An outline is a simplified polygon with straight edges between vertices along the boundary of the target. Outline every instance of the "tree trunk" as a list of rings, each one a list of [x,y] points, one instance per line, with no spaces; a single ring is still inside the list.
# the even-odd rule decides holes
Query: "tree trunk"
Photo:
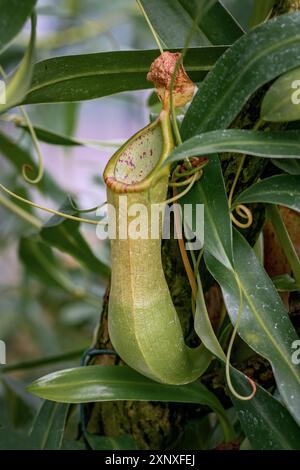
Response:
[[[129,434],[133,437],[139,448],[156,450],[168,448],[183,432],[185,423],[192,417],[201,416],[203,410],[201,406],[154,402],[119,402],[98,403],[91,405],[88,411],[88,432],[114,437]],[[162,254],[165,273],[174,303],[181,321],[187,342],[194,345],[197,340],[193,333],[193,321],[191,313],[191,291],[185,272],[176,240],[165,240],[162,247]],[[250,157],[246,159],[236,190],[237,194],[254,183],[270,166],[266,159]],[[245,363],[236,365],[248,375],[269,388],[274,385],[271,368],[266,360],[256,356]],[[259,117],[261,101],[265,90],[260,90],[250,101],[236,120],[233,127],[244,128],[253,128]],[[213,389],[224,405],[230,406],[230,401],[226,393],[222,369],[217,369],[204,376],[202,380],[207,387]],[[107,312],[109,293],[109,287],[104,299],[103,309],[95,348],[106,349],[112,349],[108,333],[107,320]],[[220,290],[214,285],[206,284],[206,297],[208,308],[213,324],[218,318],[222,304]],[[261,205],[250,205],[255,220],[249,230],[242,231],[251,244],[255,242],[264,222],[264,211]],[[236,171],[239,159],[234,155],[227,154],[221,156],[223,172],[227,190],[231,187]],[[300,9],[300,0],[277,0],[271,16],[275,16]],[[94,358],[93,363],[105,365],[120,364],[118,356],[102,355]],[[271,125],[267,124],[266,127],[278,128],[278,125]]]

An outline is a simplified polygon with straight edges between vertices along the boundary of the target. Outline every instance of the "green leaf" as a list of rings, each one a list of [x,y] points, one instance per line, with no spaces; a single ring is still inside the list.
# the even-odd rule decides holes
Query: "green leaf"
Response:
[[[261,86],[285,72],[300,65],[300,13],[281,16],[252,30],[241,38],[221,57],[203,82],[184,118],[181,129],[184,140],[200,133],[218,129],[224,129],[228,127],[241,110],[252,94]]]
[[[226,357],[213,329],[206,306],[205,300],[202,287],[201,282],[200,276],[198,274],[197,279],[198,289],[197,294],[197,298],[195,316],[194,327],[195,331],[207,349],[223,362],[226,362]]]
[[[278,276],[272,277],[272,281],[278,291],[283,292],[296,292],[300,290],[300,286],[298,286],[294,278],[287,274],[283,274]]]
[[[71,146],[82,146],[99,149],[115,147],[119,148],[119,146],[125,141],[121,140],[109,141],[87,140],[79,140],[57,132],[55,132],[44,127],[37,126],[33,126],[37,137],[39,140],[48,144],[55,145],[70,147]],[[28,133],[30,132],[28,126],[24,123],[26,122],[18,120],[15,121],[16,126],[22,128]],[[65,103],[71,105],[77,103]]]
[[[61,362],[66,362],[78,360],[82,356],[86,349],[80,349],[53,356],[47,356],[42,358],[29,361],[20,362],[11,364],[1,367],[1,372],[4,373],[15,371],[32,369],[33,368],[39,368]]]
[[[295,450],[299,449],[300,437],[300,431],[299,427],[292,418],[284,406],[271,395],[261,387],[257,386],[256,394],[251,400],[243,401],[237,399],[231,395],[234,406],[238,413],[238,416],[245,434],[250,442],[253,450]],[[249,385],[243,380],[243,376],[235,370],[232,374],[233,382],[238,392],[245,396],[249,393]]]
[[[168,385],[155,382],[143,376],[126,366],[98,366],[94,366],[75,368],[56,372],[35,381],[28,387],[28,391],[40,397],[50,400],[66,403],[84,403],[126,400],[141,401],[156,401],[186,403],[195,403],[208,406],[218,414],[219,418],[223,425],[224,430],[228,428],[228,423],[225,411],[218,400],[213,393],[209,391],[201,384],[197,383],[181,386]]]
[[[74,287],[69,279],[61,268],[50,247],[36,237],[31,236],[29,237],[22,237],[19,246],[19,257],[30,273],[32,273],[35,277],[49,286],[58,287],[63,289],[70,293],[74,290]]]
[[[29,152],[25,150],[21,147],[12,139],[8,136],[1,132],[0,133],[0,154],[17,169],[20,174],[22,171],[23,165],[28,165],[33,168],[34,175],[37,171],[36,163],[33,160]],[[66,195],[62,190],[50,176],[46,173],[41,181],[35,186],[42,192],[44,192],[55,200],[60,201]]]
[[[226,7],[219,1],[215,2],[215,1],[202,0],[204,15],[199,18],[199,26],[209,40],[213,45],[232,44],[244,34],[244,30]],[[179,0],[180,2],[190,14],[195,20],[195,13],[199,4],[199,0]]]
[[[276,0],[255,0],[254,3],[253,11],[250,22],[251,26],[253,27],[265,21],[268,17],[271,12]]]
[[[39,408],[40,400],[36,400],[34,397],[24,390],[24,383],[20,381],[7,376],[2,376],[1,380],[4,386],[5,396],[5,406],[9,414],[10,420],[15,428],[21,428],[26,426],[30,420],[32,423],[32,419],[37,409]],[[1,368],[2,373],[3,368]]]
[[[37,414],[32,427],[30,435],[31,440],[35,447],[40,450],[56,450],[61,448],[64,432],[68,409],[68,405],[46,401],[45,401]]]
[[[79,230],[79,223],[75,221],[67,220],[59,216],[55,215],[46,222],[40,232],[40,235],[44,241],[63,252],[69,254],[90,271],[106,278],[110,275],[110,269],[99,260],[94,254],[89,245]],[[69,199],[58,209],[62,212],[73,215],[77,212],[70,206]]]
[[[212,407],[213,409],[222,410],[222,407],[214,395],[210,392],[200,383],[178,386],[163,384],[153,381],[138,373],[132,369],[126,366],[97,366],[81,367],[59,371],[50,374],[33,382],[27,389],[33,394],[46,399],[56,401],[63,403],[83,403],[127,400],[140,401],[157,401],[187,403],[198,403]]]
[[[262,449],[279,449],[283,448],[294,449],[297,442],[299,445],[300,430],[283,405],[276,400],[262,388],[256,384],[256,394],[251,400],[247,401],[237,400],[232,394],[231,397],[234,405],[238,412],[241,423],[245,433],[252,444],[253,448]],[[200,278],[198,277],[199,287],[197,297],[197,305],[195,315],[195,330],[198,335],[207,348],[218,358],[225,363],[226,357],[213,330],[207,311],[201,285]],[[249,382],[243,374],[231,367],[230,372],[233,384],[238,393],[245,396],[250,395]],[[287,422],[291,432],[286,436],[285,427],[285,422]],[[257,429],[263,430],[259,437]]]
[[[23,99],[27,92],[29,88],[31,80],[33,68],[33,59],[35,46],[36,36],[36,18],[35,14],[32,14],[31,19],[31,34],[30,41],[24,56],[21,62],[18,66],[16,70],[8,81],[6,88],[6,100],[5,104],[0,104],[0,114],[18,104]]]
[[[202,177],[199,181],[195,183],[193,187],[188,194],[181,198],[181,204],[192,204],[193,217],[192,220],[196,220],[196,210],[197,204],[204,204],[204,246],[205,250],[212,254],[222,263],[226,266],[231,269],[233,264],[232,243],[232,230],[230,221],[228,203],[220,163],[218,157],[213,155],[206,166]],[[186,219],[186,223],[190,222]]]
[[[221,153],[228,152],[233,153],[253,155],[270,158],[300,158],[300,131],[262,132],[234,129],[232,130],[221,130],[209,132],[197,135],[187,140],[182,144],[176,148],[166,161],[166,164],[192,156],[208,155],[216,152]]]
[[[1,13],[0,22],[0,51],[2,51],[19,32],[23,27],[27,19],[30,15],[37,1],[38,0],[22,0],[21,2],[18,0],[0,0],[0,9]]]
[[[300,161],[296,159],[276,159],[272,160],[272,162],[275,166],[287,173],[291,174],[292,175],[300,175]]]
[[[259,202],[282,205],[290,208],[296,211],[300,212],[300,176],[292,175],[277,175],[261,181],[253,185],[240,194],[234,202],[234,206],[235,206],[241,203],[248,203]]]
[[[300,119],[300,69],[299,67],[283,75],[275,81],[266,94],[262,103],[261,112],[261,118],[267,121],[276,122],[295,121]]]
[[[142,51],[127,51],[105,52],[93,54],[64,56],[50,59],[40,62],[35,65],[31,86],[24,102],[26,104],[89,100],[125,91],[150,88],[154,85],[145,79],[153,60],[159,55],[158,50],[144,50]],[[216,61],[224,52],[227,48],[219,47],[190,48],[185,58],[185,68],[193,80],[197,81],[201,80]]]
[[[240,0],[220,0],[225,7],[241,26],[245,31],[249,31],[250,20],[253,8],[253,0],[243,0],[242,5]]]
[[[297,335],[292,325],[281,300],[272,282],[265,272],[253,251],[245,240],[238,232],[234,230],[234,259],[235,273],[230,271],[210,254],[206,253],[205,258],[208,269],[221,286],[226,306],[233,325],[236,321],[239,304],[239,290],[237,284],[237,278],[243,293],[243,308],[238,332],[245,342],[255,351],[270,361],[280,394],[289,410],[298,423],[300,422],[299,404],[300,382],[299,368],[292,363],[292,342],[297,339]]]
[[[0,427],[0,450],[33,450],[34,448],[30,438],[23,433],[17,432],[13,429],[9,427]]]
[[[42,141],[49,144],[64,146],[80,146],[85,144],[77,140],[62,134],[57,133],[45,128],[37,126],[34,126],[34,128],[37,138]],[[29,129],[27,125],[22,123],[17,126],[22,128],[29,133]]]
[[[206,46],[212,44],[218,45],[231,44],[239,38],[243,33],[243,31],[223,5],[215,0],[147,0],[141,0],[144,9],[163,46],[168,49],[173,48],[183,48],[186,40],[193,29],[193,35],[190,42],[190,46]],[[194,23],[196,18],[200,11],[202,14],[196,26]]]

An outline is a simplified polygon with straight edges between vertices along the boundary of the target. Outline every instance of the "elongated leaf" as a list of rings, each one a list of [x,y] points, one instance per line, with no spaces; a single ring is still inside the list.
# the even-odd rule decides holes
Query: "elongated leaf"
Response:
[[[37,167],[31,156],[29,152],[25,150],[21,147],[12,139],[8,136],[1,132],[0,133],[0,154],[16,168],[21,175],[23,165],[28,165],[33,168],[33,174],[36,174],[37,170]],[[62,190],[46,172],[43,178],[36,186],[40,191],[44,192],[53,198],[54,200],[61,201],[65,194]]]
[[[277,176],[274,176],[257,183],[247,189],[242,193],[238,197],[234,202],[234,206],[240,203],[265,202],[263,203],[279,204],[290,208],[300,212],[300,176],[290,175],[281,175]]]
[[[300,161],[297,159],[276,159],[272,160],[273,164],[285,172],[290,174],[293,175],[300,175]]]
[[[62,134],[57,133],[45,128],[37,126],[33,126],[38,139],[46,143],[63,146],[80,146],[84,144],[78,140],[72,138]],[[29,132],[29,129],[27,125],[22,123],[17,125],[25,130],[25,131]]]
[[[106,52],[94,54],[76,55],[52,58],[41,62],[35,65],[32,82],[30,89],[23,103],[39,103],[73,101],[78,101],[92,99],[124,91],[151,88],[152,84],[146,80],[146,76],[152,62],[160,53],[156,50],[146,50],[144,51],[126,51]],[[195,82],[201,80],[216,61],[224,52],[227,48],[221,47],[195,48],[190,49],[185,58],[185,66],[188,73]]]
[[[261,86],[285,72],[300,65],[300,13],[281,16],[252,30],[241,38],[220,58],[213,69],[204,81],[193,101],[182,123],[182,134],[184,140],[202,132],[227,128],[238,114],[252,94]]]
[[[265,21],[268,17],[271,12],[273,7],[275,3],[275,0],[255,0],[254,2],[253,13],[250,22],[252,27],[257,25]]]
[[[205,258],[208,269],[221,286],[226,306],[232,322],[235,323],[239,306],[239,291],[236,280],[240,283],[243,294],[243,308],[238,332],[251,348],[269,360],[272,366],[279,391],[287,407],[299,424],[300,420],[299,406],[300,380],[299,368],[293,364],[291,358],[293,341],[297,339],[297,335],[292,325],[280,298],[272,282],[268,277],[253,251],[245,240],[238,232],[234,230],[234,259],[236,274],[230,271],[210,254],[206,253]]]
[[[39,279],[43,281],[46,285],[50,285],[55,287],[59,287],[69,292],[73,290],[72,283],[61,268],[50,247],[46,244],[35,237],[31,236],[32,237],[25,237],[21,238],[19,246],[19,257],[28,270],[30,272]]]
[[[56,450],[61,448],[64,432],[65,424],[69,405],[45,401],[37,414],[30,434],[31,440],[36,448],[42,450]]]
[[[36,18],[35,14],[32,14],[31,19],[31,35],[29,43],[27,49],[23,58],[21,62],[18,66],[16,70],[13,74],[8,80],[6,91],[6,99],[5,103],[0,105],[0,113],[1,113],[13,107],[17,104],[23,99],[27,92],[29,88],[31,80],[33,68],[33,61],[36,37]]]
[[[270,158],[300,158],[300,135],[299,131],[272,132],[259,132],[235,129],[233,130],[222,130],[209,132],[197,135],[186,141],[175,149],[173,153],[166,159],[166,164],[172,162],[180,160],[186,157],[202,155],[207,155],[218,152],[221,153],[226,152],[253,155]]]
[[[196,183],[188,194],[181,199],[181,204],[191,204],[193,212],[193,220],[196,220],[196,212],[197,204],[204,204],[204,246],[205,250],[212,254],[222,263],[229,268],[233,266],[232,243],[232,232],[228,204],[220,163],[218,157],[213,155],[206,166],[203,177]],[[185,223],[190,223],[187,219]]]
[[[35,132],[39,140],[49,144],[63,146],[83,146],[100,149],[105,148],[117,147],[121,146],[124,142],[124,140],[105,141],[85,140],[79,140],[68,136],[63,134],[58,133],[40,126],[34,126]],[[15,124],[20,127],[29,133],[29,128],[24,122]]]
[[[28,387],[28,391],[43,398],[64,403],[82,403],[108,401],[113,400],[158,401],[168,401],[184,403],[201,403],[214,408],[222,410],[222,407],[214,395],[210,392],[200,383],[196,383],[180,386],[161,384],[153,381],[138,373],[132,369],[126,366],[90,366],[70,369],[55,372],[35,381]]]
[[[220,1],[245,31],[249,31],[250,20],[253,9],[253,0],[243,0],[243,4],[238,0],[220,0]],[[242,9],[241,6],[242,5]]]
[[[0,51],[2,51],[19,32],[22,28],[24,26],[25,22],[30,15],[37,1],[38,0],[22,0],[21,2],[18,0],[0,0],[0,9],[1,13],[0,20]]]
[[[295,449],[300,440],[300,429],[291,417],[284,406],[276,400],[262,388],[256,384],[256,395],[249,401],[242,401],[237,399],[231,395],[234,405],[238,412],[238,414],[246,435],[255,449]],[[198,283],[197,306],[195,314],[195,330],[198,335],[207,348],[218,358],[225,364],[226,358],[221,346],[213,330],[205,304],[201,286],[200,278],[198,276]],[[231,367],[230,372],[233,383],[238,392],[245,396],[250,395],[249,382],[243,374]],[[291,430],[288,434],[283,430],[285,421]],[[258,422],[259,423],[259,429],[263,432],[257,433]]]
[[[193,29],[193,35],[190,42],[190,46],[206,46],[212,44],[231,44],[239,38],[243,33],[243,31],[222,4],[215,0],[141,0],[144,9],[151,23],[165,48],[183,48],[186,40]],[[198,24],[194,26],[194,22],[199,14],[199,19]],[[168,21],[164,20],[168,17]]]
[[[294,278],[287,274],[283,274],[278,276],[272,277],[272,281],[274,284],[277,290],[281,292],[295,292],[300,290],[300,286],[298,286]]]
[[[52,246],[72,256],[90,271],[107,278],[110,272],[109,268],[100,261],[94,254],[85,239],[79,231],[79,223],[74,221],[64,219],[58,216],[52,216],[49,220],[43,227],[40,233],[42,239]],[[77,212],[71,208],[69,202],[62,204],[60,211],[62,212],[72,214]]]
[[[0,450],[34,450],[34,447],[32,443],[30,438],[22,432],[17,432],[13,429],[9,427],[0,427]]]
[[[232,396],[234,406],[237,411],[242,427],[254,450],[299,450],[300,444],[300,429],[290,415],[285,407],[271,395],[258,385],[254,398],[248,401],[241,401]],[[249,392],[249,387],[243,379],[243,375],[233,370],[233,382],[239,393],[246,396]]]
[[[226,357],[213,329],[206,306],[201,283],[200,276],[197,276],[197,281],[198,287],[196,308],[195,315],[194,327],[195,331],[207,349],[223,362],[226,362]]]
[[[226,7],[223,2],[219,1],[215,2],[212,0],[202,0],[202,7],[204,11],[203,16],[200,16],[199,22],[199,26],[209,40],[213,45],[232,44],[242,36],[245,32],[237,20]],[[184,6],[191,16],[197,16],[193,13],[196,12],[199,4],[199,0],[179,0]]]
[[[300,69],[299,67],[283,75],[278,79],[275,82],[269,89],[264,98],[261,109],[261,115],[262,119],[273,122],[290,121],[295,121],[300,119]]]
[[[13,426],[17,429],[25,427],[29,423],[27,422],[32,422],[33,417],[40,405],[40,400],[35,400],[37,399],[24,390],[24,383],[20,381],[4,375],[1,379],[4,387],[5,397],[5,408],[6,408]]]
[[[155,382],[139,374],[128,367],[112,366],[88,366],[90,367],[77,368],[56,372],[35,381],[27,388],[30,392],[36,395],[47,399],[64,403],[81,403],[124,400],[145,401],[157,401],[187,403],[196,403],[208,406],[214,410],[218,415],[223,425],[223,430],[227,428],[228,421],[224,410],[218,399],[201,384],[197,383],[181,386],[166,385]]]

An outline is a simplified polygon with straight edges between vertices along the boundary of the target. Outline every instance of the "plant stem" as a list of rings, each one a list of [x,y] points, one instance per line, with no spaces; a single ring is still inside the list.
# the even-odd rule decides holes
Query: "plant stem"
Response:
[[[290,238],[289,234],[280,214],[278,207],[275,205],[269,205],[267,208],[267,214],[270,220],[278,238],[280,244],[286,256],[295,279],[298,286],[300,286],[300,261],[294,246]]]

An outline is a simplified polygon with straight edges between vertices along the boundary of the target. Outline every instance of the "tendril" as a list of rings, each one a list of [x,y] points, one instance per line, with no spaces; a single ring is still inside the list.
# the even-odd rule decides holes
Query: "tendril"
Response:
[[[230,212],[230,217],[234,224],[240,228],[244,229],[248,228],[252,225],[253,221],[253,216],[252,212],[249,208],[242,204],[238,204],[237,206],[233,207],[232,202],[235,189],[240,175],[245,161],[246,156],[245,153],[242,157],[238,167],[236,175],[229,194],[228,201]],[[262,119],[259,119],[253,128],[254,131],[257,131],[262,124]],[[242,219],[246,219],[246,222],[242,222],[237,219],[231,211],[235,211]]]
[[[161,54],[163,54],[163,48],[159,38],[155,30],[152,25],[148,16],[140,1],[141,0],[137,0],[137,3],[147,23],[155,41],[159,49]]]
[[[187,182],[188,186],[183,191],[164,201],[163,204],[169,204],[174,202],[178,200],[187,194],[191,189],[196,181],[202,176],[202,171],[200,175],[200,172],[199,174],[197,173],[194,175],[189,179],[190,181],[188,184]],[[174,189],[176,186],[177,185],[173,185]]]
[[[105,201],[100,205],[98,205],[88,209],[79,209],[74,203],[71,196],[69,194],[68,196],[68,200],[72,208],[73,209],[78,213],[88,213],[95,212],[99,209],[106,205],[107,203],[107,201]]]
[[[35,131],[31,121],[24,107],[20,106],[20,110],[28,127],[31,137],[38,159],[38,169],[36,177],[32,178],[28,176],[28,171],[32,172],[34,167],[28,164],[23,165],[22,170],[22,174],[25,181],[31,184],[38,184],[42,180],[44,173],[44,169],[43,158]]]
[[[7,188],[1,184],[0,185],[0,189],[1,189],[12,197],[26,204],[36,208],[50,213],[61,217],[75,221],[81,222],[93,225],[104,224],[102,225],[107,225],[107,220],[103,220],[97,221],[94,220],[77,217],[63,212],[48,208],[38,204],[26,199],[11,191]]]
[[[235,279],[237,283],[239,291],[239,304],[236,322],[230,339],[226,357],[226,363],[225,367],[227,384],[230,391],[234,397],[240,400],[246,401],[250,400],[255,396],[256,390],[256,385],[254,381],[250,378],[246,376],[252,388],[252,392],[247,396],[239,394],[235,389],[232,383],[230,373],[230,362],[231,354],[233,346],[236,336],[240,322],[243,309],[243,294],[241,286],[238,278]]]
[[[18,106],[21,112],[28,127],[32,140],[35,149],[38,157],[38,172],[36,177],[32,179],[27,175],[27,171],[33,172],[33,167],[29,164],[24,164],[22,168],[22,174],[24,179],[29,183],[34,184],[38,184],[42,180],[44,172],[43,158],[35,131],[30,119],[24,107],[25,106]],[[5,71],[0,64],[0,72],[5,82],[7,81],[7,75]],[[21,118],[14,116],[7,118],[7,121],[12,121]]]
[[[232,202],[235,189],[240,175],[245,161],[246,155],[243,155],[240,161],[235,178],[229,193],[228,202],[231,213],[230,212],[230,217],[234,224],[240,228],[244,229],[248,228],[252,225],[253,221],[253,216],[251,210],[244,205],[239,205],[235,207],[232,207]],[[241,222],[236,218],[232,212],[234,209],[240,217],[247,220],[245,223]]]

